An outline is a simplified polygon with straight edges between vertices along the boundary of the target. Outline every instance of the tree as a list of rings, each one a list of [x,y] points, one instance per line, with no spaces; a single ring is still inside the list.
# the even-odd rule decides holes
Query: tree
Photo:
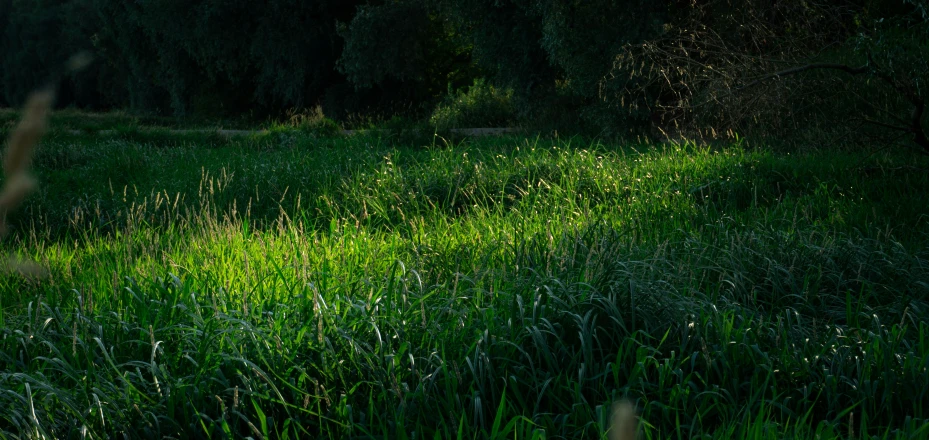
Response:
[[[174,113],[181,114],[199,103],[234,106],[229,111],[241,111],[255,103],[276,108],[309,106],[319,100],[329,86],[342,80],[333,70],[342,45],[335,28],[336,22],[350,18],[358,2],[342,1],[305,2],[296,0],[277,0],[266,2],[203,0],[190,1],[164,0],[145,2],[126,2],[114,0],[95,0],[96,10],[108,25],[97,35],[96,44],[112,68],[121,70],[133,97],[143,107],[159,106],[148,101],[151,97],[163,101],[159,96],[167,94]]]
[[[0,91],[0,103],[11,106],[20,106],[30,92],[44,85],[53,78],[64,74],[63,66],[65,61],[75,53],[90,49],[92,45],[85,31],[85,26],[93,26],[86,21],[88,0],[55,1],[47,0],[0,0]],[[66,76],[63,91],[59,97],[59,104],[66,105],[94,106],[99,103],[98,85],[95,76],[85,73]]]
[[[884,137],[891,131],[911,134],[914,141],[923,146],[924,131],[925,86],[928,54],[924,0],[889,0],[881,2],[837,1],[814,3],[799,1],[778,2],[744,1],[735,9],[729,0],[714,0],[682,9],[662,35],[641,45],[626,45],[617,57],[615,69],[606,80],[623,84],[609,100],[647,109],[661,130],[701,136],[736,132],[743,135],[788,137],[818,131],[832,137],[844,136],[865,126],[880,130],[863,130],[866,134]],[[736,11],[725,15],[722,10]]]

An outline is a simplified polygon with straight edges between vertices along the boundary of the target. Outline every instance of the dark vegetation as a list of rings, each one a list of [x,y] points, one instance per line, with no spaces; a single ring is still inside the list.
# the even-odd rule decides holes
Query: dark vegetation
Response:
[[[0,438],[590,438],[630,440],[611,430],[614,402],[631,401],[639,411],[639,438],[862,439],[929,438],[929,120],[929,3],[925,0],[625,0],[220,1],[0,0],[0,132],[8,141],[0,191]],[[38,150],[46,106],[14,111],[51,79],[57,90],[57,108]],[[467,139],[453,128],[522,126],[524,134]],[[84,70],[64,62],[81,51],[95,58]]]
[[[693,145],[631,146],[491,138],[456,144],[396,144],[380,137],[323,138],[297,132],[236,140],[174,135],[97,137],[52,135],[37,155],[34,168],[42,186],[10,220],[19,230],[5,249],[48,269],[47,278],[0,276],[0,406],[0,432],[64,438],[83,426],[94,435],[237,437],[544,438],[600,438],[608,431],[610,403],[624,397],[638,404],[647,438],[926,438],[929,399],[929,222],[927,162],[901,153],[870,154],[826,151],[799,155]]]
[[[407,121],[426,120],[440,102],[451,100],[476,82],[503,90],[509,101],[507,118],[491,107],[486,118],[470,117],[475,125],[506,124],[600,136],[658,134],[718,137],[735,133],[755,139],[763,135],[804,141],[814,137],[884,143],[903,142],[926,150],[926,82],[929,69],[929,9],[925,0],[734,1],[604,0],[569,2],[550,0],[444,0],[227,2],[215,0],[128,2],[114,0],[22,1],[1,0],[0,105],[19,106],[28,92],[47,80],[70,54],[89,49],[98,59],[89,69],[67,76],[58,105],[92,109],[128,109],[149,114],[213,118],[281,119],[285,114],[318,108],[347,127],[401,116]]]

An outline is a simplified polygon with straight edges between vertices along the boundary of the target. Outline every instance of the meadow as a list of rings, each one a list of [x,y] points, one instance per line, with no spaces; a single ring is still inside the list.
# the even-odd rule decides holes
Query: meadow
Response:
[[[128,130],[107,136],[54,130],[44,141],[32,165],[41,187],[10,218],[12,229],[1,249],[46,267],[46,277],[0,274],[0,438],[504,438],[551,439],[607,438],[612,404],[623,399],[637,404],[642,439],[929,438],[929,158],[894,149],[860,152],[831,148],[796,150],[750,147],[737,140],[724,145],[621,143],[522,136],[453,139],[431,134],[330,136],[296,129],[236,138]]]

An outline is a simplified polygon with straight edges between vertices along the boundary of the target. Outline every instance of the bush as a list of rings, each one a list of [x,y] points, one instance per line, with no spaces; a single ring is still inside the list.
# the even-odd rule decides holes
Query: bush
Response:
[[[287,112],[287,120],[283,123],[277,125],[273,128],[290,129],[294,128],[306,134],[317,137],[332,137],[341,134],[341,126],[336,122],[325,115],[321,106],[316,106],[314,108],[302,111],[294,109]]]
[[[443,102],[438,105],[430,118],[430,124],[441,129],[468,127],[504,127],[512,125],[516,122],[516,113],[513,101],[513,93],[511,89],[501,89],[489,84],[484,80],[476,80],[473,85],[464,90],[449,93]]]

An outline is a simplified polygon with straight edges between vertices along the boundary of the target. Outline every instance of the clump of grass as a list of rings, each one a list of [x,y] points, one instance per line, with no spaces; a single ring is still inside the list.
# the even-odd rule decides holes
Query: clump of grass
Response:
[[[288,112],[285,122],[276,124],[272,127],[272,131],[284,129],[296,129],[305,134],[311,135],[315,137],[334,137],[340,135],[342,130],[338,123],[331,119],[325,116],[321,106],[317,106],[303,111],[292,110]]]

